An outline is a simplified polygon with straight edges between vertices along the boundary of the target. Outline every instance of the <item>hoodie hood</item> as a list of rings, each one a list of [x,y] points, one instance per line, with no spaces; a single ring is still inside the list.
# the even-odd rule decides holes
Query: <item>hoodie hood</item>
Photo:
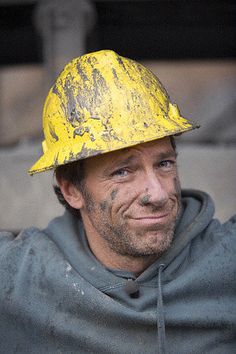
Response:
[[[104,291],[108,288],[124,285],[125,278],[135,278],[133,274],[128,272],[110,271],[99,262],[90,250],[85,236],[82,223],[79,221],[67,211],[66,211],[63,217],[58,217],[51,222],[45,232],[57,245],[64,254],[68,261],[74,268],[81,275],[95,287]],[[174,239],[171,246],[168,251],[141,274],[137,279],[142,282],[151,281],[156,276],[159,266],[163,264],[167,267],[195,237],[201,233],[209,224],[214,214],[214,204],[210,196],[203,192],[192,190],[182,190],[182,211],[176,226]],[[120,272],[123,276],[119,277]]]

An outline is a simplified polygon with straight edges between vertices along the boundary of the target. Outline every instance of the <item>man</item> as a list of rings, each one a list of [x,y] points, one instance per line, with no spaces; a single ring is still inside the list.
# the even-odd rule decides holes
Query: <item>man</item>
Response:
[[[54,169],[57,182],[55,189],[59,199],[67,209],[64,215],[53,220],[45,230],[31,228],[24,230],[15,238],[9,233],[2,233],[0,238],[1,320],[1,353],[171,353],[175,354],[236,353],[235,270],[235,249],[236,221],[235,217],[223,225],[213,219],[214,205],[210,197],[205,193],[191,190],[181,191],[176,162],[177,155],[173,137],[196,127],[180,115],[177,106],[171,103],[165,90],[157,78],[146,68],[132,60],[124,58],[108,50],[85,55],[70,62],[61,73],[48,95],[44,109],[44,130],[43,155],[30,170],[30,174]]]

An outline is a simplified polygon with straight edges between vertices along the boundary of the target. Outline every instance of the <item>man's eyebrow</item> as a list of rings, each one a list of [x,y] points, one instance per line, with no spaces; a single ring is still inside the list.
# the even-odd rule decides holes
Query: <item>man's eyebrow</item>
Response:
[[[116,168],[118,169],[135,161],[136,159],[137,161],[137,157],[134,155],[130,155],[126,158],[122,158],[122,157],[117,159],[113,161],[105,172],[111,169],[112,168]]]
[[[108,168],[105,169],[104,173],[109,173],[111,169],[116,168],[114,169],[118,169],[135,162],[139,158],[135,155],[130,155],[126,157],[120,157],[111,162],[111,164],[109,164]],[[169,151],[156,153],[155,158],[157,160],[162,160],[170,158],[177,158],[177,152],[172,150]]]
[[[111,163],[111,167],[114,166],[119,168],[120,167],[136,161],[134,160],[138,160],[138,157],[135,155],[130,155],[126,157],[121,157],[117,159],[116,159]],[[178,152],[170,150],[172,151],[162,152],[156,153],[155,157],[157,160],[161,160],[169,158],[175,158],[177,157],[177,153]]]
[[[166,152],[161,152],[157,154],[156,153],[156,158],[162,160],[169,158],[177,158],[178,153],[175,151],[170,151]]]

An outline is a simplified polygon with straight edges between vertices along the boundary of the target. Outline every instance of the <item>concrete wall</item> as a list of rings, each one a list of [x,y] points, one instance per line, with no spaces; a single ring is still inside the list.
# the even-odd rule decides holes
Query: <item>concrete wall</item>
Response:
[[[202,128],[196,131],[183,135],[182,140],[194,143],[205,143],[209,142],[217,144],[236,144],[236,61],[204,60],[195,61],[168,61],[152,62],[148,61],[144,63],[160,78],[167,90],[172,100],[177,103],[183,116],[200,123]]]

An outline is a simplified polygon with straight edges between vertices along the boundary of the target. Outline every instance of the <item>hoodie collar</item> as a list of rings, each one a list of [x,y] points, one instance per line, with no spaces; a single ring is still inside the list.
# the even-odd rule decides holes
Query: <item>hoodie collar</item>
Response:
[[[44,231],[56,244],[72,267],[84,278],[94,286],[99,289],[103,289],[107,287],[121,285],[127,281],[117,275],[117,272],[112,272],[106,269],[96,258],[92,253],[89,248],[82,224],[76,218],[66,211],[64,215],[53,220]],[[214,205],[212,200],[206,193],[193,190],[186,190],[182,192],[182,213],[176,225],[175,235],[171,246],[167,252],[142,273],[137,279],[140,282],[155,282],[156,276],[160,265],[165,264],[165,268],[183,249],[193,238],[206,228],[214,213]]]

